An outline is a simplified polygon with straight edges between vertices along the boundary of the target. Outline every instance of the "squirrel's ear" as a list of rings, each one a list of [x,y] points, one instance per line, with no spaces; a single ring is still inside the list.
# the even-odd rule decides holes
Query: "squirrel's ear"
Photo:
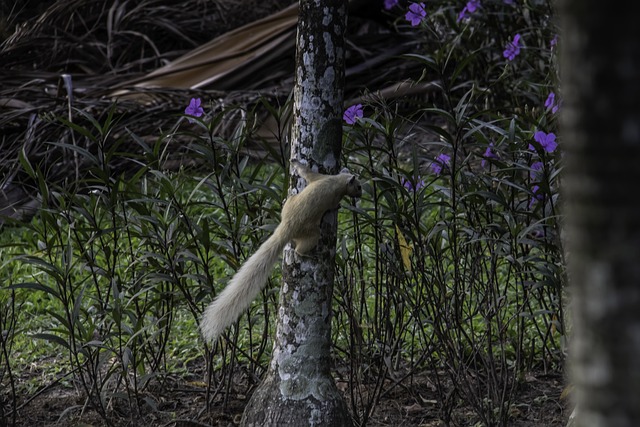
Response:
[[[353,184],[356,180],[355,174],[354,176],[353,174],[348,182],[349,185]]]
[[[342,168],[340,172],[340,174],[349,174],[350,172],[348,168]]]

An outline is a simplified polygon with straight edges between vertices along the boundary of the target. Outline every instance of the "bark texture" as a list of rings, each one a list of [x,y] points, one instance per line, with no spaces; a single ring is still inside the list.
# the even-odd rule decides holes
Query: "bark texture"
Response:
[[[564,101],[562,131],[567,164],[563,189],[567,204],[566,209],[569,261],[574,313],[572,345],[570,359],[577,406],[576,426],[640,426],[640,201],[638,187],[640,183],[640,27],[636,21],[640,7],[635,1],[614,6],[599,0],[565,0],[560,3],[564,35],[561,39],[562,92]]]
[[[322,224],[322,237],[316,249],[307,257],[298,257],[289,245],[285,250],[283,260],[283,279],[272,360],[264,380],[252,396],[245,410],[242,421],[242,426],[351,426],[352,422],[345,403],[330,374],[330,353],[331,303],[333,288],[336,235],[336,211],[325,214]],[[344,72],[344,34],[346,26],[347,3],[343,0],[300,0],[296,55],[296,82],[294,92],[294,119],[291,138],[291,158],[306,161],[311,166],[317,166],[322,173],[338,172],[341,146]],[[291,192],[299,191],[304,183],[297,177],[293,177]]]

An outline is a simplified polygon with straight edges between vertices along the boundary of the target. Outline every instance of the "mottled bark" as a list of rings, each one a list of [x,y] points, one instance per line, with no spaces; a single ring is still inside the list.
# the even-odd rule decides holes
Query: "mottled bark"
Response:
[[[268,371],[262,383],[254,393],[244,412],[242,426],[352,426],[351,418],[330,374],[330,347],[331,303],[333,287],[336,238],[336,212],[329,212],[323,219],[321,241],[309,257],[299,257],[288,245],[283,256],[283,277],[273,354]],[[344,70],[344,33],[346,26],[347,1],[341,0],[301,0],[298,27],[296,58],[296,83],[294,91],[294,116],[291,153],[292,159],[300,159],[318,167],[324,173],[337,173],[341,149]],[[295,192],[302,188],[303,182],[294,176],[291,191]]]
[[[561,4],[563,36],[561,40],[561,58],[563,105],[562,133],[567,163],[563,194],[566,199],[566,217],[574,317],[570,364],[577,406],[576,426],[640,426],[640,200],[638,187],[640,183],[640,28],[637,18],[640,7],[634,1],[616,5],[598,0],[564,0]]]

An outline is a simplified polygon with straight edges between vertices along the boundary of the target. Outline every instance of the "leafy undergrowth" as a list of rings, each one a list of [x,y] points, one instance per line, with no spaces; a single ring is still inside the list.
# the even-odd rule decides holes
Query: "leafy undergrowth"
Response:
[[[411,42],[401,64],[423,76],[408,85],[425,91],[396,100],[364,95],[345,107],[342,164],[360,176],[364,193],[357,205],[345,202],[341,210],[334,301],[333,347],[337,382],[359,424],[368,426],[493,425],[552,426],[565,424],[562,369],[569,333],[565,324],[566,278],[558,192],[563,161],[561,136],[555,137],[561,100],[556,70],[558,34],[548,2],[474,1],[461,10],[460,2],[441,0],[426,5],[385,2],[389,28]],[[237,325],[212,348],[201,341],[195,327],[205,307],[276,225],[288,182],[287,105],[253,97],[250,106],[230,106],[211,93],[189,93],[198,109],[166,104],[144,110],[150,127],[141,130],[130,123],[145,121],[125,102],[112,105],[107,99],[90,107],[56,99],[61,109],[36,116],[27,108],[18,119],[8,118],[18,142],[42,136],[47,156],[21,146],[13,161],[25,188],[41,205],[30,222],[1,230],[0,241],[0,391],[0,421],[20,425],[228,425],[238,422],[244,405],[268,364],[277,306],[277,268],[270,285]],[[263,140],[260,124],[266,110],[278,127],[272,139]]]

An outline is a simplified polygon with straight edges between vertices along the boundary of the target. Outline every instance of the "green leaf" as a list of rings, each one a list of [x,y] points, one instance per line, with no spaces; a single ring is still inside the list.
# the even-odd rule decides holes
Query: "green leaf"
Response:
[[[5,289],[27,289],[41,291],[47,293],[51,295],[57,299],[61,298],[60,297],[59,293],[54,289],[50,287],[40,283],[34,282],[24,282],[10,285]]]
[[[62,338],[56,335],[47,333],[35,333],[37,334],[32,334],[31,337],[38,339],[43,339],[55,344],[57,344],[64,347],[68,350],[72,350],[68,342]]]

